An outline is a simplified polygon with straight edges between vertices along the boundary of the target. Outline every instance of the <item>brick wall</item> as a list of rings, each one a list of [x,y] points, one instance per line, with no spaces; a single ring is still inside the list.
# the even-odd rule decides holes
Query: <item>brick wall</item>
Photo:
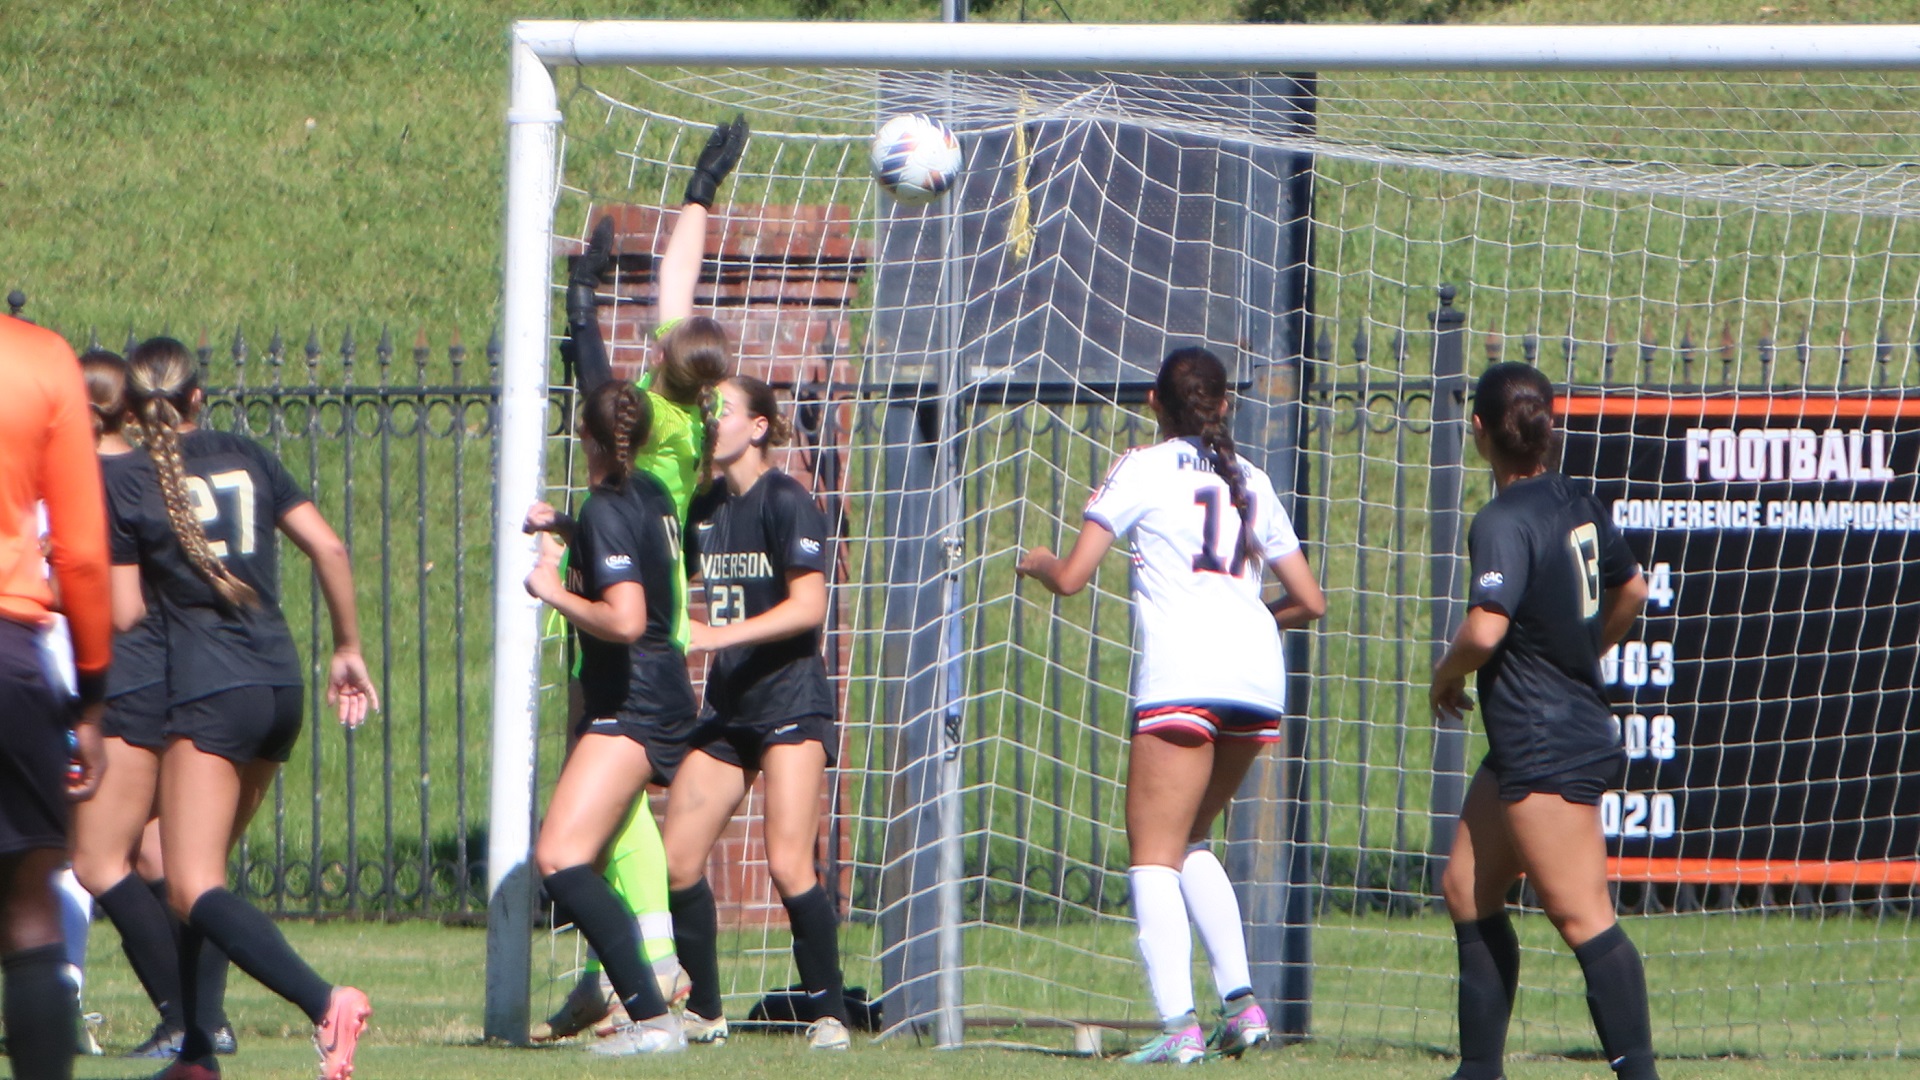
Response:
[[[844,469],[814,469],[831,456],[844,463],[852,410],[834,390],[852,384],[851,345],[853,302],[870,258],[870,245],[856,235],[851,211],[839,206],[720,207],[710,218],[706,256],[695,298],[696,310],[722,322],[735,349],[735,371],[765,379],[788,404],[797,398],[834,403],[809,411],[810,429],[790,410],[801,444],[775,456],[775,464],[811,487],[831,511],[837,497],[815,473],[844,476]],[[651,358],[656,300],[654,269],[675,214],[655,207],[616,205],[601,208],[615,220],[615,265],[602,287],[618,299],[600,308],[601,325],[617,371],[634,377]],[[786,918],[766,872],[760,818],[763,785],[757,782],[714,850],[708,870],[723,925],[754,925]],[[821,862],[823,880],[843,898],[850,880],[848,838],[828,849],[832,811],[848,790],[844,780],[833,773],[823,798]],[[705,601],[698,587],[689,590],[692,618],[704,619]],[[845,664],[833,673],[844,719]],[[697,687],[703,682],[704,662],[689,662]]]

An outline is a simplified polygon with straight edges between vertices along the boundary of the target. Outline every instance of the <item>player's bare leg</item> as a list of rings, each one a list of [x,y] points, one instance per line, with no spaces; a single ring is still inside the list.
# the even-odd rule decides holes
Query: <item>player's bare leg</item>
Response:
[[[1605,846],[1598,806],[1571,802],[1556,794],[1536,793],[1505,807],[1511,833],[1529,882],[1549,919],[1572,948],[1586,976],[1589,1008],[1608,1060],[1620,1080],[1652,1080],[1656,1077],[1645,977],[1640,955],[1615,918],[1606,876]]]
[[[1225,737],[1214,743],[1213,769],[1189,835],[1180,870],[1181,888],[1190,919],[1198,931],[1208,955],[1220,1004],[1219,1023],[1209,1037],[1208,1046],[1234,1058],[1269,1040],[1270,1023],[1253,990],[1242,914],[1233,884],[1208,842],[1214,825],[1240,787],[1254,760],[1267,748],[1267,744],[1252,739]]]
[[[685,1017],[689,1041],[712,1044],[725,1043],[729,1034],[721,1001],[717,956],[717,917],[705,874],[710,853],[746,793],[752,779],[745,771],[697,749],[688,754],[676,773],[663,830],[677,946],[693,985]]]
[[[818,879],[816,869],[822,801],[826,776],[826,751],[820,742],[809,741],[796,744],[768,746],[761,755],[766,784],[765,833],[769,870],[788,914],[793,936],[793,955],[815,1019],[808,1029],[809,1046],[822,1050],[847,1050],[851,1044],[838,945],[838,908]]]
[[[1204,1057],[1206,1041],[1195,1014],[1191,980],[1192,930],[1181,888],[1180,869],[1211,780],[1214,766],[1214,744],[1199,737],[1138,733],[1131,742],[1127,786],[1127,828],[1130,851],[1129,880],[1138,932],[1137,941],[1155,1003],[1163,1022],[1163,1033],[1126,1059],[1138,1063],[1192,1063]]]
[[[1502,1075],[1505,1042],[1517,987],[1519,960],[1518,944],[1506,912],[1506,893],[1520,875],[1522,866],[1494,775],[1484,767],[1477,772],[1468,789],[1441,884],[1455,930],[1460,968],[1458,1011],[1462,1061],[1455,1075],[1460,1080],[1491,1080]]]
[[[169,900],[184,922],[181,935],[180,970],[196,971],[203,939],[215,940],[237,965],[272,991],[299,1007],[315,1025],[315,1043],[322,1054],[322,1080],[345,1080],[352,1075],[357,1041],[372,1011],[363,993],[351,987],[329,985],[297,955],[271,920],[225,888],[228,853],[263,798],[279,765],[263,759],[242,764],[199,750],[189,739],[175,739],[161,758],[161,828],[167,863]],[[194,1069],[193,1075],[217,1075],[210,1035],[202,1019],[193,981],[182,979],[186,1031],[178,1066]]]

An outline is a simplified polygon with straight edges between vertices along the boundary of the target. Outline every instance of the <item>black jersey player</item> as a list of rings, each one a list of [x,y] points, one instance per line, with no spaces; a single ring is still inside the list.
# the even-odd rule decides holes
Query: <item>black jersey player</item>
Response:
[[[1477,383],[1472,422],[1476,448],[1493,470],[1497,494],[1472,522],[1469,540],[1472,579],[1468,616],[1434,672],[1429,701],[1435,714],[1455,716],[1470,705],[1463,682],[1474,671],[1490,750],[1469,787],[1442,884],[1456,932],[1460,965],[1459,1018],[1462,1059],[1457,1080],[1498,1080],[1518,973],[1519,949],[1506,913],[1506,891],[1524,873],[1551,922],[1573,949],[1586,977],[1589,1007],[1610,1065],[1623,1080],[1650,1080],[1656,1076],[1644,975],[1638,951],[1616,922],[1607,883],[1599,800],[1621,778],[1624,762],[1599,673],[1599,655],[1631,628],[1648,594],[1634,556],[1592,493],[1549,467],[1556,448],[1552,384],[1538,369],[1502,362],[1484,372]]]
[[[153,820],[168,703],[166,638],[159,606],[148,602],[130,529],[115,527],[110,592],[116,618],[112,671],[107,688],[108,706],[102,729],[110,769],[96,798],[74,807],[73,871],[119,932],[129,962],[160,1016],[151,1036],[126,1056],[160,1058],[176,1055],[184,1028],[175,925],[167,912]],[[115,353],[95,349],[82,356],[111,522],[122,522],[158,484],[150,458],[125,437],[132,416],[126,362]],[[229,1054],[235,1046],[223,1009],[226,957],[214,946],[203,948],[198,1000],[201,1016],[213,1030],[216,1050]],[[136,873],[135,852],[140,852],[149,873]]]
[[[346,1080],[371,1009],[362,991],[325,982],[292,950],[272,920],[225,887],[229,853],[300,734],[303,709],[303,668],[279,605],[275,531],[283,533],[312,560],[331,616],[335,650],[327,662],[329,699],[342,723],[357,727],[379,704],[361,653],[351,566],[344,545],[280,462],[265,448],[241,436],[195,426],[202,400],[195,357],[178,341],[162,337],[143,342],[128,355],[130,388],[153,468],[120,473],[113,496],[116,553],[133,554],[166,626],[168,704],[160,776],[160,818],[170,903],[181,920],[179,971],[196,972],[203,940],[213,941],[244,971],[302,1010],[314,1024],[323,1080]],[[190,978],[182,984],[184,1035],[179,1056],[163,1075],[172,1080],[218,1076],[209,1028]]]
[[[710,852],[757,775],[766,776],[765,840],[770,874],[790,917],[796,966],[813,1014],[808,1040],[815,1049],[844,1050],[850,1045],[837,942],[837,906],[816,877],[815,858],[825,774],[838,752],[834,698],[821,655],[821,634],[827,611],[826,573],[832,554],[827,519],[803,485],[772,466],[767,455],[791,436],[770,388],[757,378],[735,377],[722,383],[713,454],[724,475],[694,503],[687,547],[707,599],[707,622],[692,626],[692,648],[713,653],[702,716],[686,761],[671,788],[664,832],[676,941],[692,983],[686,1020],[690,1039],[718,1043],[726,1038],[717,964],[715,902],[704,876]]]
[[[647,397],[624,381],[604,383],[588,395],[582,409],[582,438],[592,491],[571,528],[565,580],[561,575],[563,548],[550,532],[542,532],[540,558],[525,587],[557,611],[579,632],[581,711],[575,722],[577,739],[563,767],[537,840],[534,857],[549,895],[594,947],[628,1018],[593,1050],[605,1054],[659,1053],[685,1049],[686,1039],[642,957],[634,918],[594,865],[649,782],[670,783],[695,717],[695,702],[683,652],[673,641],[674,579],[682,573],[677,510],[664,484],[633,465],[634,452],[648,441],[652,413]]]

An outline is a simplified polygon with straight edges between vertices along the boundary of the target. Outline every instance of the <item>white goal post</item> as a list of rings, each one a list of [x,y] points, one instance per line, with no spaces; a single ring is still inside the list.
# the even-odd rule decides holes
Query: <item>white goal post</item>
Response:
[[[555,208],[561,194],[563,111],[555,71],[572,67],[851,68],[895,71],[1310,72],[1368,71],[1513,73],[1638,72],[1920,72],[1920,26],[1466,26],[1092,25],[524,21],[512,28],[497,488],[488,884],[490,897],[485,1027],[488,1038],[525,1042],[529,1017],[530,944],[538,882],[531,866],[542,613],[521,585],[533,567],[537,545],[520,531],[520,509],[545,495],[550,409],[548,374],[554,356]],[[929,1024],[943,1046],[963,1040],[963,1019],[946,960],[939,960]],[[957,958],[957,929],[934,954]]]

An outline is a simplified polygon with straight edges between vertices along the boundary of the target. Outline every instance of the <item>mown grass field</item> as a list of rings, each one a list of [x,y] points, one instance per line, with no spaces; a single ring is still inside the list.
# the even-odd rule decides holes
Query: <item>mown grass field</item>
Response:
[[[905,1076],[1066,1077],[1104,1074],[1120,1066],[998,1050],[935,1051],[909,1036],[857,1048],[851,1059],[823,1062],[781,1037],[742,1036],[724,1050],[660,1062],[604,1061],[569,1045],[533,1051],[483,1047],[477,990],[483,978],[484,931],[430,924],[302,923],[282,924],[293,943],[326,977],[366,988],[377,1011],[356,1075],[367,1078],[619,1076],[670,1069],[674,1075],[729,1076],[774,1070],[801,1078]],[[1348,1005],[1346,1017],[1318,1010],[1315,1041],[1226,1066],[1251,1073],[1397,1080],[1442,1076],[1451,1066],[1451,984],[1445,977],[1397,980],[1369,973],[1398,954],[1451,952],[1432,924],[1380,921],[1366,941],[1336,932],[1323,938],[1322,979],[1365,981],[1371,1005]],[[1738,1033],[1695,1031],[1687,999],[1666,994],[1671,968],[1651,964],[1656,1041],[1667,1058],[1662,1075],[1678,1078],[1887,1077],[1910,1075],[1912,1059],[1899,1059],[1890,1039],[1869,1054],[1835,1054],[1833,1042],[1798,1020],[1785,1019],[1756,1035],[1768,1044],[1765,1060]],[[1534,1080],[1600,1080],[1611,1075],[1597,1060],[1573,961],[1545,940],[1536,919],[1520,925],[1526,952],[1509,1076]],[[229,1010],[241,1040],[241,1055],[225,1064],[227,1075],[270,1078],[311,1076],[312,1060],[303,1017],[237,972],[231,982]],[[109,931],[94,938],[86,1007],[103,1015],[100,1037],[111,1054],[144,1038],[152,1016]],[[1804,1005],[1779,987],[1803,981],[1805,963],[1795,950],[1776,950],[1752,959],[1757,994],[1778,995],[1783,1009]],[[1810,992],[1842,993],[1865,1011],[1875,1007],[1871,996],[1839,985],[1897,979],[1903,959],[1890,956],[1852,967]],[[152,1066],[108,1058],[82,1059],[76,1076],[115,1079],[151,1075]],[[1059,1046],[1055,1030],[972,1031],[974,1037]],[[1698,927],[1630,922],[1643,944],[1696,934]],[[1775,940],[1796,937],[1792,928],[1768,928]],[[728,1003],[734,1017],[745,1014],[745,998]],[[1802,946],[1817,947],[1816,936],[1798,935]]]

